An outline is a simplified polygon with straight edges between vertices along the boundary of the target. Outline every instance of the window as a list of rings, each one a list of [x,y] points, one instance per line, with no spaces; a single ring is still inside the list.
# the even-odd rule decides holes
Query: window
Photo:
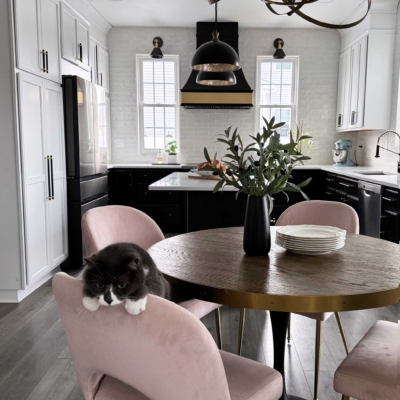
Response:
[[[292,122],[296,122],[298,81],[298,57],[288,57],[281,61],[276,60],[269,56],[259,56],[257,59],[257,76],[256,99],[256,128],[257,132],[261,132],[264,125],[263,117],[269,121],[274,115],[276,122],[286,122],[286,124],[278,130],[281,135],[282,142],[289,142],[289,132],[292,127]]]
[[[166,142],[174,139],[179,141],[179,56],[166,56],[162,59],[153,59],[148,56],[137,55],[137,75],[138,97],[139,121],[139,128],[140,148],[142,153],[150,152],[154,153],[157,149],[164,149]]]

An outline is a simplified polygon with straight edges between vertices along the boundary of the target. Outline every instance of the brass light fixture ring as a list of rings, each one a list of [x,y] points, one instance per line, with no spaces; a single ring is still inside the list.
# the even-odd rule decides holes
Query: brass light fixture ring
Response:
[[[163,39],[160,37],[155,37],[152,42],[154,47],[159,48],[161,48],[163,45]]]

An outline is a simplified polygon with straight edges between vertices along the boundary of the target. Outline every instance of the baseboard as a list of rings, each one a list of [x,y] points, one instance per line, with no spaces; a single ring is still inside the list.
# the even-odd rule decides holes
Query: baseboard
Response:
[[[29,295],[53,277],[56,273],[60,271],[60,267],[57,267],[45,275],[36,282],[31,285],[25,290],[0,290],[0,303],[18,303],[20,302]]]

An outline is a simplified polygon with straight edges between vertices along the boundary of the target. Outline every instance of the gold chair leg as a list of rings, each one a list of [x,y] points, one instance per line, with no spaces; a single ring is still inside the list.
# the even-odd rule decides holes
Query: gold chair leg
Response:
[[[318,400],[318,394],[319,378],[320,356],[321,347],[322,327],[322,322],[320,321],[316,321],[316,333],[315,354],[315,365],[314,386],[314,400]]]
[[[339,312],[335,312],[335,316],[337,321],[340,333],[344,344],[345,349],[347,356],[349,353],[349,351],[347,342],[343,325],[340,313]]]
[[[217,345],[220,350],[222,350],[222,334],[221,327],[220,312],[220,308],[217,308],[215,311],[215,321],[216,327],[217,341]]]
[[[287,340],[288,344],[291,344],[291,314],[289,314],[288,327],[287,336]]]
[[[350,397],[346,395],[342,395],[342,400],[350,400]]]
[[[241,355],[242,345],[244,331],[245,317],[245,308],[241,308],[240,311],[239,331],[238,338],[238,355]]]

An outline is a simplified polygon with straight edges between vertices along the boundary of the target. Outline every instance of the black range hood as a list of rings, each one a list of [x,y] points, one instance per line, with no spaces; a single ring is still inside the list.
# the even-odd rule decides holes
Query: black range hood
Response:
[[[181,90],[181,105],[188,109],[248,109],[253,107],[253,92],[246,80],[242,69],[234,72],[237,81],[236,85],[230,86],[209,86],[197,84],[196,79],[198,71],[192,70],[191,74],[186,84]],[[219,36],[220,40],[229,44],[239,55],[238,43],[239,35],[237,22],[219,22],[218,25]],[[197,48],[212,39],[212,33],[215,28],[214,22],[197,22]]]

